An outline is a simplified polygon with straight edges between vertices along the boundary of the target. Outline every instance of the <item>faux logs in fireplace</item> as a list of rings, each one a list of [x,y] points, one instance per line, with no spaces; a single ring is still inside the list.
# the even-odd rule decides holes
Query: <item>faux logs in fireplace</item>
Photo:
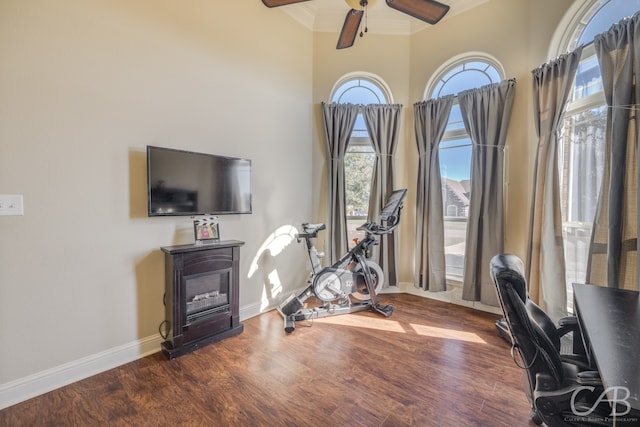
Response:
[[[182,245],[161,248],[165,255],[165,316],[168,329],[166,339],[162,344],[162,350],[168,358],[172,359],[201,347],[238,334],[244,330],[239,320],[239,248],[245,243],[238,241],[221,241],[205,245]]]

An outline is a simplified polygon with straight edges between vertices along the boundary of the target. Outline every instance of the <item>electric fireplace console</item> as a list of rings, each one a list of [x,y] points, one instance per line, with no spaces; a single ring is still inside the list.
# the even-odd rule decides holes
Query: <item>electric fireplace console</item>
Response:
[[[244,242],[232,240],[200,245],[185,245],[165,247],[160,248],[165,254],[165,315],[167,335],[162,345],[162,350],[169,360],[204,346],[238,334],[244,330],[239,320],[239,251]]]

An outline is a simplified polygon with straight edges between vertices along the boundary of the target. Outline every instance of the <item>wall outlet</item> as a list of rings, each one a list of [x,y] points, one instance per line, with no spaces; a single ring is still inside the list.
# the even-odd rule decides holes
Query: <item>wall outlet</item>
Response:
[[[23,195],[0,195],[0,216],[8,216],[13,215],[17,216],[24,215],[23,204]]]

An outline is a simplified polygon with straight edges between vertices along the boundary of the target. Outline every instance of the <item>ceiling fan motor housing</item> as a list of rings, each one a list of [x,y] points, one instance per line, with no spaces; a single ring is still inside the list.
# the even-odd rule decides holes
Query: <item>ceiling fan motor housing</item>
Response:
[[[373,0],[369,1],[367,0],[344,0],[351,9],[359,9],[368,6],[370,2],[372,6],[376,2]]]

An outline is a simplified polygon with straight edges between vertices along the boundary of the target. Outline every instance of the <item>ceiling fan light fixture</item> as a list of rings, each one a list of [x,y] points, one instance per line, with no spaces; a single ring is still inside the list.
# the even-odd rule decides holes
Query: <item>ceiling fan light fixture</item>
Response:
[[[440,21],[446,14],[449,10],[449,6],[434,0],[386,0],[387,5],[392,8],[433,25]]]
[[[359,10],[365,7],[371,6],[375,5],[376,1],[377,0],[345,0],[345,1],[350,8],[355,10]]]

